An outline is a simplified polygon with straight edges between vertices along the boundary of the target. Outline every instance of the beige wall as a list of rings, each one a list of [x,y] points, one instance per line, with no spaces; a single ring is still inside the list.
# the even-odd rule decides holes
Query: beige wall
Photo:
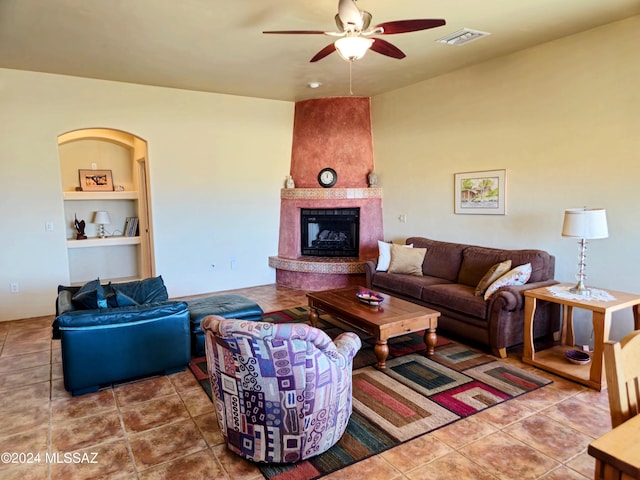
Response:
[[[585,205],[608,209],[610,238],[592,242],[588,253],[587,284],[639,293],[639,212],[635,201],[640,164],[640,17],[633,18],[459,71],[372,99],[374,154],[384,198],[385,238],[399,241],[414,234],[440,239],[511,248],[530,247],[546,249],[557,256],[557,279],[571,282],[577,269],[577,242],[560,236],[563,209]],[[277,252],[280,187],[289,169],[294,103],[288,103],[149,87],[0,69],[0,215],[0,320],[51,314],[56,284],[68,281],[56,136],[77,128],[106,127],[126,130],[149,141],[157,271],[165,276],[171,295],[184,295],[273,282],[274,273],[267,265],[267,257]],[[507,216],[466,216],[453,214],[453,173],[501,168],[507,169]],[[630,316],[624,313],[615,334],[630,328]],[[20,282],[20,294],[9,294],[10,281]],[[55,221],[55,232],[45,233],[45,221]],[[237,270],[230,270],[230,258],[236,258]],[[399,214],[407,214],[407,224],[398,221]],[[582,336],[587,338],[591,329],[583,325]]]
[[[165,279],[170,295],[177,296],[273,283],[276,274],[268,265],[268,256],[277,253],[280,189],[289,170],[294,103],[282,102],[142,86],[20,71],[0,69],[0,239],[0,320],[5,320],[52,314],[57,285],[69,282],[57,140],[58,135],[79,128],[104,127],[125,130],[148,141],[156,269]],[[9,293],[10,282],[19,282],[20,293]],[[49,221],[54,222],[54,232],[46,232],[44,224]],[[231,259],[235,259],[235,269],[231,270]]]
[[[578,243],[560,235],[564,209],[572,207],[602,207],[607,208],[610,238],[591,241],[587,259],[587,284],[640,293],[639,266],[640,210],[637,203],[640,166],[640,16],[465,69],[373,98],[372,109],[376,170],[383,188],[385,238],[402,242],[407,236],[420,235],[443,240],[511,248],[542,248],[556,255],[556,279],[576,282]],[[459,215],[453,214],[453,176],[456,172],[507,169],[507,216]],[[631,328],[630,315],[619,316],[623,325],[614,329],[617,336]],[[407,223],[399,223],[398,215],[407,214]],[[590,335],[590,328],[583,327],[584,334]],[[474,48],[474,43],[462,48]]]

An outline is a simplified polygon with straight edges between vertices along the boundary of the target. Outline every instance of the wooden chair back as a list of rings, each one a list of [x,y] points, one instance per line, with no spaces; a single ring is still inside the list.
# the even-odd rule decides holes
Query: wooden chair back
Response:
[[[604,355],[606,376],[612,426],[614,428],[640,412],[640,329],[627,335],[619,342],[606,341],[604,347]]]

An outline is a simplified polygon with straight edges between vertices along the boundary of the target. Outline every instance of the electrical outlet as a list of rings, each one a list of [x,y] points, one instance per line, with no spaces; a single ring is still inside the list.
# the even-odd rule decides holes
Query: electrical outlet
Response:
[[[93,170],[97,170],[97,163],[91,163],[91,169]]]
[[[407,223],[407,215],[405,214],[400,214],[398,217],[399,222],[402,223]]]
[[[54,231],[54,223],[50,221],[49,221],[45,223],[45,230],[46,232],[50,232]]]
[[[16,282],[11,282],[10,285],[10,292],[13,293],[19,293],[19,284]]]

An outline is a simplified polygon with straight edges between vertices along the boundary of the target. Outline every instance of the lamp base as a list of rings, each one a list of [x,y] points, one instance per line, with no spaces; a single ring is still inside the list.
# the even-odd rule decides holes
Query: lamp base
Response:
[[[570,288],[569,291],[571,293],[584,296],[590,296],[591,294],[591,290],[583,284],[582,279],[575,286]]]
[[[569,289],[570,293],[585,296],[589,296],[591,293],[590,289],[585,286],[584,281],[586,276],[585,272],[586,262],[586,252],[588,241],[583,237],[579,242],[580,249],[579,258],[579,272],[576,276],[578,283],[573,287]]]

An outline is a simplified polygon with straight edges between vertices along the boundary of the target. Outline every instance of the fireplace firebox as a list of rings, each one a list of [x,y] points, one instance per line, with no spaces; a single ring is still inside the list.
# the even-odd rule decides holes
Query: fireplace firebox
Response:
[[[334,208],[332,209],[301,209],[301,255],[306,256],[335,257],[359,257],[359,230],[360,224],[359,220],[360,208]]]

